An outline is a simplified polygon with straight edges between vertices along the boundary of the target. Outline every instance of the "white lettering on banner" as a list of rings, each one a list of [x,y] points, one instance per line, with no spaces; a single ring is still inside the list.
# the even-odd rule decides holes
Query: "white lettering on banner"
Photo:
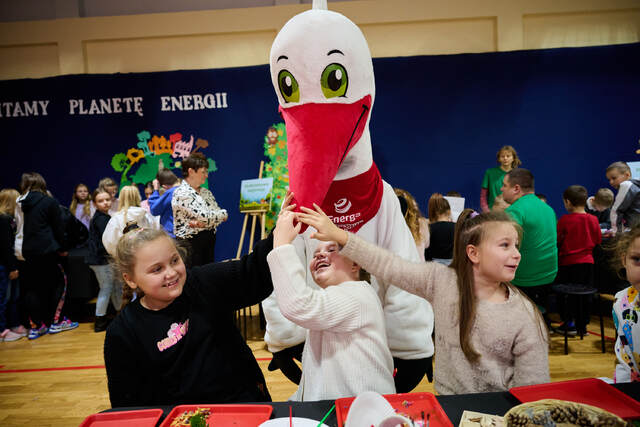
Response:
[[[218,92],[216,93],[208,93],[203,95],[199,94],[172,96],[161,96],[161,111],[185,111],[222,108],[228,108],[226,92]]]
[[[123,98],[115,97],[113,98],[102,98],[86,100],[82,99],[69,99],[69,114],[73,115],[77,114],[82,115],[102,115],[107,114],[136,113],[142,117],[143,115],[143,97],[125,97]]]
[[[354,222],[357,218],[358,219],[361,215],[360,211],[356,213],[347,215],[337,216],[329,216],[329,220],[330,218],[335,224],[350,223]]]
[[[0,102],[0,118],[39,116],[39,115],[46,116],[48,115],[47,109],[50,102],[49,100],[33,100],[31,101],[5,102]]]

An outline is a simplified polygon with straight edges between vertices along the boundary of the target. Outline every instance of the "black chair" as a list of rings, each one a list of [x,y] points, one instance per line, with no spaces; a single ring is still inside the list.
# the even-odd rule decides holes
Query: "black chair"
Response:
[[[593,305],[599,307],[599,302],[600,298],[596,288],[580,284],[554,284],[551,289],[559,296],[563,297],[564,301],[564,311],[563,315],[564,329],[564,349],[565,355],[568,354],[568,332],[567,323],[570,319],[569,306],[569,301],[570,297],[574,298],[576,302],[577,310],[575,314],[575,324],[582,341],[586,328],[584,311],[584,308],[588,302],[588,296],[593,295],[597,303]],[[604,337],[604,329],[602,315],[598,308],[600,320],[602,347],[602,351],[605,352]]]

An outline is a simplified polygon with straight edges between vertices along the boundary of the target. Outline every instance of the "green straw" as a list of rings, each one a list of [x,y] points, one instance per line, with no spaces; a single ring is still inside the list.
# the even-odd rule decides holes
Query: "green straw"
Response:
[[[320,421],[317,426],[317,427],[321,427],[324,422],[335,408],[335,403],[328,411]]]

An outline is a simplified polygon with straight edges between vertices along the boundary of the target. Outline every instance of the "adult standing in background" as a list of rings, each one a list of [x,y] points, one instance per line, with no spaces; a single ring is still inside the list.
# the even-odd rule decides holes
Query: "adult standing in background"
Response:
[[[208,161],[202,153],[193,153],[182,161],[183,182],[174,191],[171,204],[173,209],[174,223],[174,232],[176,239],[182,242],[188,249],[188,263],[190,267],[214,262],[214,252],[217,226],[222,222],[226,221],[228,217],[227,211],[219,207],[212,193],[207,189],[202,187],[208,176]]]
[[[505,201],[511,204],[505,211],[524,229],[520,244],[521,260],[512,283],[517,286],[537,304],[546,307],[546,300],[549,288],[555,278],[558,267],[558,260],[556,218],[555,213],[551,207],[542,201],[535,195],[533,174],[529,170],[521,168],[516,168],[507,173],[504,178],[501,190]]]

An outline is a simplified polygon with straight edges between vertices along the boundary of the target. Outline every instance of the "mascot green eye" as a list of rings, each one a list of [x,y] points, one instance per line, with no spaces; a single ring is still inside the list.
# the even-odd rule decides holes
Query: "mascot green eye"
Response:
[[[299,102],[300,97],[300,93],[298,83],[295,78],[290,72],[286,70],[281,70],[278,75],[278,85],[281,93],[283,97],[286,102]]]
[[[345,68],[341,65],[337,63],[333,63],[328,65],[324,70],[321,77],[321,85],[323,93],[326,98],[331,98],[346,95],[348,84],[348,76]]]

